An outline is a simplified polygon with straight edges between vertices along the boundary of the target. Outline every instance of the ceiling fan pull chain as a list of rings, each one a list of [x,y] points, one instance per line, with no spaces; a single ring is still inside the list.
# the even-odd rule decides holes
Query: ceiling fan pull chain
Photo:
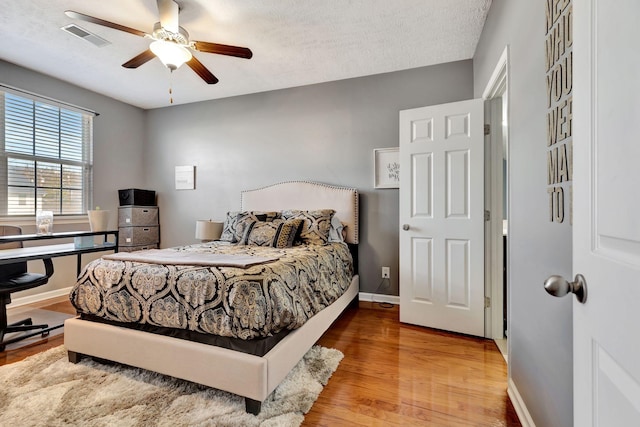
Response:
[[[172,78],[173,70],[170,70],[169,89],[170,100],[170,104],[173,104],[172,89]]]

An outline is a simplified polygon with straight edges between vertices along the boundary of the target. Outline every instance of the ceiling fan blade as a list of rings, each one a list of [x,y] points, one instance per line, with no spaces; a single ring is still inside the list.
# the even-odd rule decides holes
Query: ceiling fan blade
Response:
[[[149,48],[147,50],[138,55],[130,60],[121,65],[124,67],[127,68],[137,68],[155,57],[155,55]]]
[[[142,37],[143,37],[147,34],[145,32],[128,27],[98,18],[74,11],[68,10],[64,12],[68,17],[81,20],[100,25],[118,30],[136,35]]]
[[[218,54],[237,57],[249,59],[252,57],[252,51],[248,48],[205,42],[198,41],[194,41],[194,48],[201,52]]]
[[[208,84],[216,84],[219,80],[199,61],[195,56],[189,61],[185,63],[197,74]]]
[[[179,33],[179,6],[175,1],[171,0],[157,0],[157,5],[159,13],[160,21],[162,27],[167,30],[174,33]]]

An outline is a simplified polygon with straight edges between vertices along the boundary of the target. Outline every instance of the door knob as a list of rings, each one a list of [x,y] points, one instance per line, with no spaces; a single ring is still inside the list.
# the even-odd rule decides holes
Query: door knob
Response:
[[[546,279],[544,283],[544,287],[547,292],[553,296],[562,297],[570,292],[575,294],[578,301],[584,304],[587,298],[587,287],[585,277],[578,273],[575,277],[574,282],[569,282],[561,276],[557,275],[553,275]]]
[[[402,227],[402,228],[404,231],[408,231],[410,228],[409,224],[404,224]]]

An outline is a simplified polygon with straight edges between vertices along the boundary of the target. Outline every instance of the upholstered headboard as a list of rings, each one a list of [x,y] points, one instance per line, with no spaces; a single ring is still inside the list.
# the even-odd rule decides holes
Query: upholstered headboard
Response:
[[[359,231],[358,227],[359,201],[357,189],[329,185],[320,183],[301,181],[289,181],[253,190],[249,190],[241,192],[241,210],[246,211],[252,210],[271,211],[280,211],[290,209],[306,210],[329,209],[334,209],[338,218],[346,225],[346,243],[359,244]]]

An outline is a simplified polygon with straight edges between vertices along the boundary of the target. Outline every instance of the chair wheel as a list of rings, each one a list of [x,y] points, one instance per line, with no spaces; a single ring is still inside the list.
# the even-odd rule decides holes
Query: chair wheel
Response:
[[[41,337],[46,337],[50,335],[50,331],[44,331],[43,333],[42,331]]]
[[[29,318],[25,320],[24,325],[33,325],[33,320],[30,318]]]

